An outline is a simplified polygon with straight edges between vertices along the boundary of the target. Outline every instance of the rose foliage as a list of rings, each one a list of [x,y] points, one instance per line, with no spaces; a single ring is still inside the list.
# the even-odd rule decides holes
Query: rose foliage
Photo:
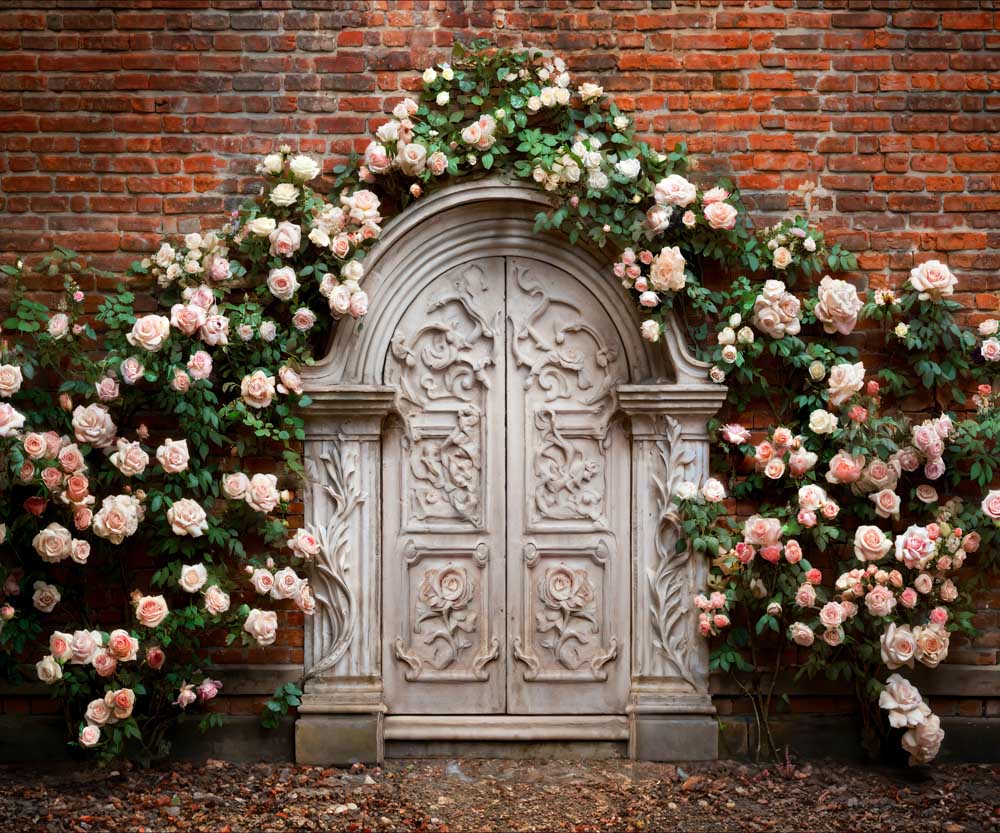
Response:
[[[475,44],[455,49],[452,63],[426,69],[420,96],[400,100],[360,157],[324,172],[324,162],[283,146],[260,161],[263,190],[214,230],[164,240],[89,317],[81,282],[96,275],[64,249],[34,264],[2,267],[14,287],[0,366],[1,647],[9,677],[27,658],[64,708],[75,742],[103,757],[162,755],[177,719],[200,710],[203,728],[221,722],[207,704],[224,688],[207,660],[209,644],[274,644],[279,623],[316,610],[306,568],[322,549],[311,529],[290,530],[286,517],[294,497],[278,480],[299,478],[305,396],[300,377],[338,319],[366,315],[365,258],[390,216],[458,177],[493,174],[535,182],[553,197],[535,226],[607,250],[625,302],[643,311],[642,336],[655,343],[674,314],[728,391],[734,413],[764,401],[776,425],[755,435],[736,423],[719,426],[714,478],[678,491],[679,545],[712,560],[711,589],[694,600],[705,636],[717,636],[714,668],[755,671],[769,631],[804,649],[804,669],[857,680],[863,697],[882,706],[915,761],[933,758],[942,735],[936,718],[898,671],[943,661],[953,632],[970,630],[971,559],[1000,517],[1000,492],[980,502],[944,494],[965,482],[987,487],[994,475],[990,453],[997,433],[996,398],[985,385],[1000,351],[995,322],[982,325],[982,342],[958,324],[959,305],[950,300],[959,279],[936,260],[918,264],[903,290],[860,294],[853,284],[821,275],[855,268],[855,260],[802,216],[756,231],[735,189],[726,183],[695,184],[683,145],[664,155],[635,137],[633,121],[593,84],[574,85],[561,59]],[[863,320],[883,331],[889,348],[885,366],[874,374],[861,364],[850,336]],[[32,275],[64,277],[65,299],[51,310],[29,296]],[[942,407],[928,418],[901,409],[906,396],[929,387]],[[267,723],[297,704],[299,689],[289,683],[267,705]],[[836,574],[824,577],[811,563],[818,552],[841,559]],[[735,517],[729,495],[758,507],[748,520]],[[147,309],[134,292],[151,287],[157,308]],[[713,288],[712,275],[740,275],[724,288]],[[973,411],[963,395],[977,381],[981,386]]]

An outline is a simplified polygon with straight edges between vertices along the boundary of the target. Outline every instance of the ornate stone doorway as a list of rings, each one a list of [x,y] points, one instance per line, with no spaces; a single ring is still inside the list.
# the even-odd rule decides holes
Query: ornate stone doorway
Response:
[[[341,322],[326,356],[305,377],[314,403],[307,412],[307,518],[324,544],[312,574],[319,609],[306,628],[307,684],[296,732],[297,756],[303,762],[339,763],[382,758],[386,742],[627,740],[635,757],[669,759],[714,758],[716,745],[705,650],[689,603],[704,569],[677,549],[669,496],[676,482],[703,478],[707,454],[706,420],[722,404],[724,389],[706,382],[706,368],[689,357],[675,327],[655,346],[639,339],[638,318],[605,265],[583,248],[533,231],[533,217],[548,197],[528,187],[481,179],[448,188],[419,203],[392,223],[366,261],[371,308],[363,323]]]

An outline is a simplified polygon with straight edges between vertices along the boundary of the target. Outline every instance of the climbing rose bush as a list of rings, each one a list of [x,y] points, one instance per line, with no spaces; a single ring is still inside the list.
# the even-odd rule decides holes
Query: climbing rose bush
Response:
[[[912,481],[919,504],[902,505],[901,477],[960,478],[982,441],[968,426],[994,420],[995,397],[981,386],[976,418],[911,429],[901,416],[875,414],[917,387],[906,374],[883,371],[884,390],[875,387],[853,347],[835,343],[866,317],[916,356],[912,370],[926,387],[974,373],[974,362],[1000,360],[995,329],[980,329],[981,343],[953,323],[955,277],[936,261],[916,266],[903,299],[884,289],[866,304],[850,282],[824,276],[815,292],[795,284],[857,263],[804,216],[755,230],[734,186],[694,175],[683,145],[663,154],[636,137],[632,121],[594,83],[575,84],[561,58],[474,44],[424,72],[419,96],[400,99],[360,156],[336,166],[281,145],[256,167],[264,187],[213,230],[164,239],[89,316],[82,284],[96,275],[65,249],[34,263],[2,266],[14,288],[0,362],[0,536],[4,669],[13,678],[29,656],[40,679],[64,705],[74,742],[102,757],[163,755],[177,720],[200,711],[202,729],[222,722],[207,704],[224,689],[205,649],[211,644],[273,645],[290,613],[313,615],[317,605],[305,569],[323,551],[312,531],[287,528],[304,436],[301,412],[311,404],[299,377],[338,320],[363,318],[371,301],[364,286],[366,253],[377,244],[386,220],[457,177],[495,172],[535,183],[553,198],[535,226],[609,251],[610,271],[642,314],[641,335],[656,343],[675,314],[711,367],[710,379],[729,382],[729,406],[738,414],[759,396],[774,397],[774,363],[781,374],[780,420],[759,442],[739,423],[721,428],[717,477],[677,489],[682,536],[694,552],[714,558],[711,592],[695,599],[703,634],[729,636],[714,665],[744,668],[744,643],[732,641],[737,608],[766,606],[751,633],[787,625],[794,642],[810,648],[806,668],[850,669],[907,731],[902,744],[918,760],[930,759],[940,742],[940,730],[915,691],[882,675],[881,650],[901,669],[910,660],[935,665],[946,655],[950,630],[969,627],[958,577],[982,519],[954,501],[934,506],[927,483]],[[810,550],[849,543],[841,514],[866,524],[856,544],[865,560],[831,590],[809,560]],[[65,298],[50,310],[27,295],[31,275],[64,276]],[[936,509],[934,526],[913,527],[893,540],[877,525],[926,506]],[[266,704],[266,725],[298,703],[299,687],[288,683]],[[729,498],[767,497],[745,523],[731,514]],[[740,274],[727,289],[709,286],[711,270]],[[991,522],[1000,517],[1000,500],[993,492],[982,505]],[[973,358],[942,358],[956,340]],[[994,471],[982,461],[972,478],[988,483]],[[136,290],[151,290],[157,308],[137,299]]]

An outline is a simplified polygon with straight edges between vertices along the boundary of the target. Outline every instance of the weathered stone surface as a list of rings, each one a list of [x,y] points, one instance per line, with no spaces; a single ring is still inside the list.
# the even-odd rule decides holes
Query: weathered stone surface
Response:
[[[712,717],[696,715],[692,716],[660,715],[645,714],[636,717],[632,751],[632,757],[652,761],[700,761],[717,759],[719,751],[719,731],[717,721]]]
[[[366,714],[344,715],[310,715],[298,718],[295,725],[295,759],[297,763],[304,764],[336,766],[347,766],[358,762],[369,764],[381,762],[382,753],[379,720],[378,715]]]

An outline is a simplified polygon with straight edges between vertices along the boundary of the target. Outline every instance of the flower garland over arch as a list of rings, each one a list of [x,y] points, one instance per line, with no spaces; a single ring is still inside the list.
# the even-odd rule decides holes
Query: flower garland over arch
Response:
[[[705,636],[717,636],[712,668],[759,673],[758,641],[772,630],[809,649],[805,668],[857,679],[860,697],[887,710],[887,724],[876,713],[868,728],[907,727],[902,744],[920,763],[934,757],[942,735],[936,718],[904,678],[886,673],[918,661],[933,668],[946,655],[950,630],[971,631],[970,593],[957,585],[963,561],[1000,518],[1000,492],[989,492],[979,509],[942,497],[926,480],[992,482],[994,467],[982,454],[998,436],[996,397],[985,383],[1000,352],[995,321],[981,324],[982,342],[955,322],[954,275],[936,260],[917,265],[901,295],[879,289],[865,306],[853,284],[827,277],[800,297],[796,282],[856,266],[855,259],[800,216],[755,231],[735,189],[725,183],[695,184],[683,145],[664,155],[636,138],[634,122],[590,82],[575,86],[561,59],[475,44],[455,47],[452,63],[426,69],[419,98],[403,98],[358,158],[334,169],[328,189],[313,188],[323,169],[319,161],[284,147],[261,160],[264,192],[244,204],[221,229],[167,241],[131,269],[131,282],[103,300],[97,315],[101,339],[85,314],[79,277],[90,271],[65,249],[39,262],[36,273],[65,276],[66,299],[55,313],[28,297],[23,264],[2,267],[15,284],[0,364],[0,505],[3,591],[1,647],[9,676],[42,637],[50,648],[35,670],[66,705],[76,742],[106,757],[162,754],[169,727],[223,687],[208,676],[203,636],[224,631],[227,641],[267,647],[275,642],[279,614],[264,603],[289,601],[307,616],[316,604],[300,566],[319,554],[321,543],[306,530],[289,531],[285,517],[294,498],[265,460],[280,454],[287,473],[301,476],[302,409],[310,404],[298,377],[333,320],[367,313],[364,255],[379,238],[385,218],[456,177],[495,172],[533,182],[553,196],[553,209],[538,213],[536,227],[608,250],[626,302],[643,309],[642,337],[655,342],[676,309],[716,381],[731,380],[729,402],[738,413],[764,398],[778,423],[756,445],[743,425],[724,425],[715,462],[728,482],[681,483],[672,497],[688,547],[713,559],[712,592],[694,599]],[[981,381],[975,415],[962,420],[944,414],[918,425],[884,406],[922,388],[933,388],[937,402],[962,404],[968,381]],[[837,340],[854,332],[861,316],[875,323],[892,349],[893,366],[868,381],[854,345]],[[825,591],[805,552],[839,548],[862,562]],[[267,723],[298,703],[299,688],[287,683],[266,706]],[[756,502],[760,511],[743,524],[732,515],[727,495]],[[894,534],[882,527],[934,509],[934,522]],[[133,291],[151,279],[161,311],[145,312]],[[123,551],[144,550],[153,570],[126,570]],[[131,599],[116,609],[94,605],[108,587]],[[841,511],[860,523],[852,542],[835,519]],[[759,718],[767,715],[770,694],[754,701]],[[712,277],[717,272],[741,274],[727,286]],[[218,725],[220,715],[207,711],[202,726]],[[732,625],[737,609],[748,624]]]

